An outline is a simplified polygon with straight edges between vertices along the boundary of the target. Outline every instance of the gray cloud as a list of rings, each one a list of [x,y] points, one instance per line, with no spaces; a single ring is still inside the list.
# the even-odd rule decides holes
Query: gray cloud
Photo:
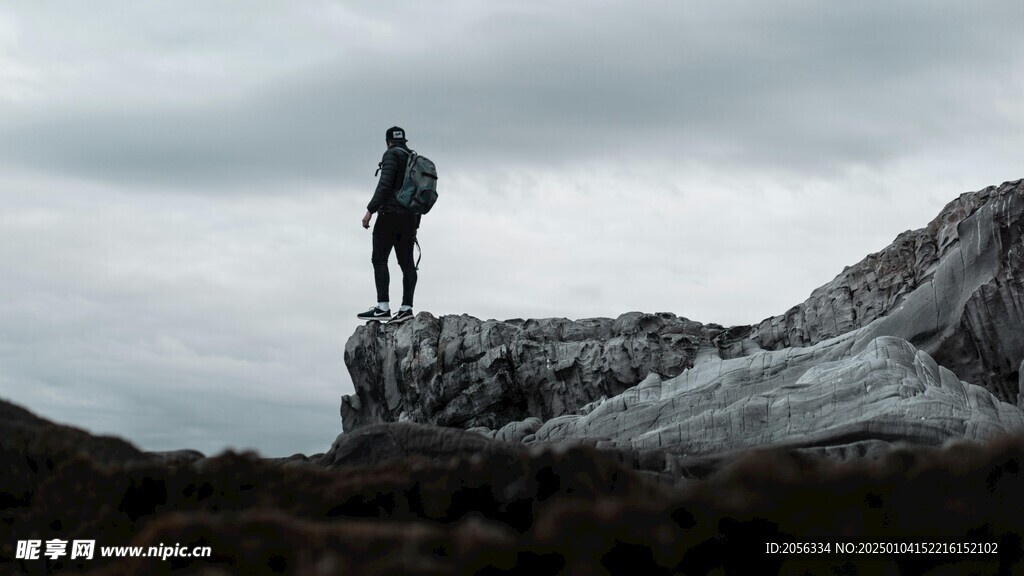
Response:
[[[215,59],[223,77],[211,88],[205,76],[183,85],[181,98],[124,105],[113,86],[107,103],[60,101],[3,123],[4,162],[32,166],[37,170],[133,184],[194,188],[239,185],[262,189],[303,180],[364,185],[381,151],[383,129],[395,122],[406,126],[413,139],[456,170],[489,169],[498,164],[556,166],[597,157],[626,164],[636,155],[833,173],[845,166],[889,161],[937,146],[955,147],[965,134],[1007,130],[1000,111],[974,102],[994,96],[1024,63],[1024,50],[1008,39],[1024,11],[1017,2],[986,4],[984,10],[954,2],[860,3],[839,6],[801,1],[769,6],[732,2],[706,7],[668,2],[640,10],[623,2],[592,5],[584,16],[575,6],[480,8],[458,17],[464,3],[444,3],[437,9],[397,7],[368,14],[344,13],[337,27],[314,27],[309,37],[279,35],[275,40],[309,44],[303,66],[249,70],[262,38],[244,36],[238,63],[217,53],[215,38],[231,31],[206,22],[200,30],[170,21],[152,51],[188,49],[192,60]],[[330,35],[362,21],[390,30],[376,42],[337,51],[326,48]],[[226,97],[217,93],[234,79],[248,89]],[[321,14],[310,11],[299,21],[310,26]],[[155,13],[135,16],[153,28]],[[206,101],[194,99],[208,89],[215,95]]]

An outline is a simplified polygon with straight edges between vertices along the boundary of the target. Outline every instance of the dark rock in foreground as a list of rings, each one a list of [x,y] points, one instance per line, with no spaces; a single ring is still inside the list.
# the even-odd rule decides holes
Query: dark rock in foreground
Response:
[[[13,507],[26,505],[31,501],[32,489],[40,477],[53,470],[57,462],[69,460],[83,455],[100,464],[118,464],[130,462],[155,460],[159,457],[141,451],[121,439],[110,437],[97,437],[79,429],[50,422],[16,405],[0,400],[0,456],[5,464],[0,469],[3,486],[0,492],[0,507]]]
[[[128,459],[110,458],[108,440],[79,436],[83,449],[73,453],[46,442],[44,427],[27,428],[21,439],[40,449],[31,456],[51,463],[29,478],[26,501],[9,502],[0,509],[0,560],[4,573],[86,573],[94,575],[225,574],[362,575],[521,574],[895,573],[1019,573],[1024,516],[1008,512],[1024,507],[1024,438],[1005,438],[985,445],[963,444],[942,449],[900,449],[882,454],[876,463],[842,464],[789,450],[752,452],[730,460],[709,478],[676,485],[657,483],[594,446],[558,444],[528,447],[498,442],[465,431],[410,424],[371,426],[337,443],[333,452],[296,464],[230,453],[198,461],[143,458],[124,442]],[[211,548],[209,558],[94,558],[90,560],[14,560],[16,542],[27,539],[96,540],[98,550],[104,546]],[[911,546],[933,543],[963,547],[953,554],[838,553],[838,544],[860,546],[868,543]],[[766,543],[828,543],[830,552],[816,554],[766,553]],[[0,469],[22,466],[27,454],[11,448],[3,452]],[[0,403],[6,414],[18,409]]]

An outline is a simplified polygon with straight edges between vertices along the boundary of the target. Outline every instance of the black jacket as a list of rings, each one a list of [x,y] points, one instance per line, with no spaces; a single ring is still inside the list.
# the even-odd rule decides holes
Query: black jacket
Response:
[[[405,174],[409,151],[404,143],[389,147],[384,153],[380,166],[380,178],[373,196],[367,207],[368,211],[372,213],[389,214],[413,214],[409,210],[399,204],[396,199],[396,194],[402,184]]]

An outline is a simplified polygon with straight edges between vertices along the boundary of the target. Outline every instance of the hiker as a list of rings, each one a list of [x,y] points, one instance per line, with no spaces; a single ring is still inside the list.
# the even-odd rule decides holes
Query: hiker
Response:
[[[402,186],[410,153],[403,128],[395,126],[386,131],[387,148],[379,165],[380,178],[373,196],[367,207],[367,211],[362,220],[362,227],[369,228],[373,213],[379,213],[372,234],[372,262],[377,294],[377,305],[369,310],[357,315],[359,319],[399,323],[411,319],[414,315],[412,309],[417,273],[413,260],[413,248],[421,216],[397,202],[396,193]],[[388,258],[393,248],[403,275],[403,287],[402,304],[398,312],[392,318],[389,301],[389,279]]]

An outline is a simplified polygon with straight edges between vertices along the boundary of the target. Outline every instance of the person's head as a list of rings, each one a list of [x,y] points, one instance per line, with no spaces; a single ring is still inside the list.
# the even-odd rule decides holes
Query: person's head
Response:
[[[386,140],[388,147],[398,144],[404,144],[406,141],[405,130],[397,126],[393,126],[386,131]]]

